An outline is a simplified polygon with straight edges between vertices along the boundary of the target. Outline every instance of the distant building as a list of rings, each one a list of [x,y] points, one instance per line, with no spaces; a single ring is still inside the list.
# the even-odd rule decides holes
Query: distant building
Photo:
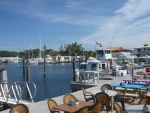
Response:
[[[121,47],[110,47],[112,48],[107,48],[107,50],[110,50],[112,55],[112,56],[117,58],[118,57],[122,54],[135,54],[132,50]]]
[[[134,48],[135,53],[136,51],[137,56],[141,56],[150,55],[150,46],[144,46],[142,47],[138,47]]]

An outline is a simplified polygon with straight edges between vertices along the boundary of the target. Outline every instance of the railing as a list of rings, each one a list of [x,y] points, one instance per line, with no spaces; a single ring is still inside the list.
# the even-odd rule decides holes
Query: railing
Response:
[[[103,70],[99,71],[80,71],[80,74],[83,78],[84,83],[87,83],[85,82],[90,83],[90,80],[91,78],[92,80],[91,84],[92,83],[96,84],[98,82],[99,84],[99,78],[102,77],[107,77],[105,76],[110,75],[110,70]]]
[[[3,102],[9,103],[12,104],[22,103],[27,104],[35,102],[33,100],[36,94],[36,85],[32,82],[28,82],[12,81],[2,81],[4,82],[0,82],[0,101]]]

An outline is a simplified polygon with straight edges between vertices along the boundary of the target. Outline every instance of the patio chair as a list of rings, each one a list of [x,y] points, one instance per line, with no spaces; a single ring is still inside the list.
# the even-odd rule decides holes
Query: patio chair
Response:
[[[46,102],[48,103],[48,107],[50,111],[50,113],[57,113],[55,112],[60,113],[60,111],[55,110],[53,107],[57,106],[57,103],[52,99],[50,99]]]
[[[87,113],[89,108],[90,107],[86,106],[81,108],[77,111],[75,112],[73,113]]]
[[[98,102],[94,104],[90,109],[92,111],[96,111],[94,112],[100,113],[100,112],[102,108],[103,103],[102,102]]]
[[[107,84],[103,84],[105,85],[102,85],[101,89],[103,90],[107,89],[108,90],[112,90],[112,89],[111,85]]]
[[[82,90],[85,100],[85,101],[89,102],[87,101],[93,100],[93,95],[89,92],[87,92],[83,87]]]
[[[70,100],[73,100],[71,99],[76,100],[76,97],[74,95],[70,94],[66,94],[63,98],[64,105],[65,104],[70,104]]]
[[[122,109],[122,108],[117,102],[114,102],[114,107],[116,111],[116,113],[121,113],[122,110],[124,111],[126,110]]]
[[[106,109],[107,113],[108,113],[108,107],[109,99],[109,95],[103,92],[99,92],[101,93],[97,93],[94,97],[94,103],[101,102],[102,102],[102,107],[106,106]]]
[[[24,104],[17,104],[15,105],[10,109],[9,113],[29,113],[29,111],[28,107]]]
[[[144,99],[144,96],[141,91],[139,91],[137,92],[138,96],[139,100],[140,98],[139,103],[142,99],[143,97]]]
[[[123,109],[125,109],[125,100],[126,90],[124,90],[122,94],[118,95],[115,96],[114,99],[115,102],[120,102]]]
[[[147,104],[145,105],[150,105],[150,97],[144,97],[140,100],[139,104],[145,104],[143,105]]]

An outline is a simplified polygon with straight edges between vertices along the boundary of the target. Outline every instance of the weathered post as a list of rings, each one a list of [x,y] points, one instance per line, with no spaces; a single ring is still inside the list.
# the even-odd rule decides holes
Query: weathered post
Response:
[[[23,76],[25,76],[25,59],[23,59]]]
[[[1,81],[2,71],[2,64],[0,59],[0,79]]]
[[[73,57],[73,80],[75,83],[75,59]]]
[[[46,77],[46,61],[44,57],[44,80]]]
[[[29,83],[30,81],[30,65],[28,59],[26,62],[26,79]]]
[[[134,77],[134,66],[132,66],[132,80]]]
[[[30,64],[28,60],[26,61],[26,80],[28,82],[28,85],[30,87]],[[30,96],[29,96],[29,92],[27,91],[27,97],[29,99]],[[26,89],[27,90],[27,89]]]

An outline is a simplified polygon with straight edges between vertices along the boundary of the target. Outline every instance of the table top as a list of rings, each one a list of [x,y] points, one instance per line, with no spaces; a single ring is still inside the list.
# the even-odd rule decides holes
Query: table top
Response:
[[[107,94],[111,97],[112,96],[116,96],[117,95],[117,91],[112,90],[108,90]],[[91,94],[94,95],[102,91],[103,90],[97,90],[99,89],[92,91]]]
[[[145,78],[136,79],[128,78],[130,79],[125,79],[122,81],[128,81],[141,82],[150,82],[150,79],[143,79]]]
[[[121,84],[123,85],[117,84],[109,84],[113,87],[117,87],[128,88],[136,89],[147,88],[147,86],[143,85],[131,84]]]
[[[145,105],[131,105],[126,108],[127,113],[143,113],[143,106]],[[148,109],[149,111],[150,109],[150,105],[147,105]]]
[[[83,107],[87,106],[91,106],[95,104],[92,102],[88,102],[79,100],[79,104],[78,104],[74,106],[73,106],[66,104],[62,104],[55,107],[54,108],[54,109],[67,112],[72,113],[76,112],[78,110]]]

